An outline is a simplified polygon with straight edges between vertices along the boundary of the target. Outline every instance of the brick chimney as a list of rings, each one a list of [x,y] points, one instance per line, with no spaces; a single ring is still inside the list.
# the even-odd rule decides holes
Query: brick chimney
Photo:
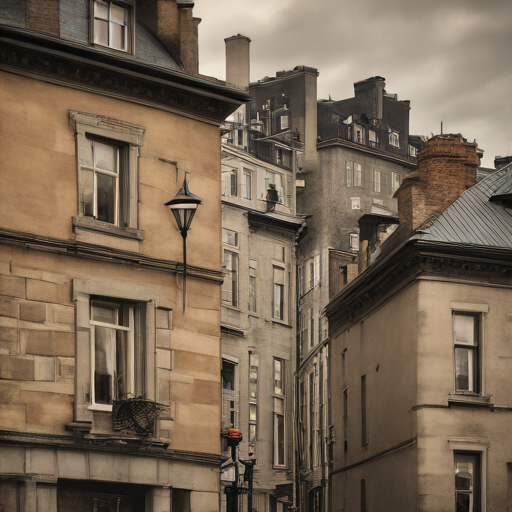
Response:
[[[242,89],[248,90],[250,81],[250,44],[251,40],[247,37],[239,34],[225,39],[226,57],[226,82]]]
[[[480,162],[477,152],[477,143],[469,143],[459,134],[438,135],[428,140],[418,154],[418,170],[406,176],[394,197],[398,198],[398,205],[400,224],[405,225],[411,230],[419,227],[442,212],[467,189],[476,183],[476,169]]]

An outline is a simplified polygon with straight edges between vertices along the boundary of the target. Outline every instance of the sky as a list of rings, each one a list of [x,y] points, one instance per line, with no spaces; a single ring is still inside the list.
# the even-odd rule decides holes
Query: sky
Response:
[[[199,28],[200,74],[225,79],[225,57],[224,38],[241,33],[251,39],[251,82],[301,64],[319,69],[318,98],[344,99],[353,96],[353,83],[377,75],[386,78],[386,92],[398,94],[398,100],[411,100],[410,133],[429,136],[440,133],[441,121],[444,133],[460,133],[471,142],[476,139],[480,148],[485,150],[482,166],[493,167],[494,157],[512,155],[512,0],[306,0],[195,0],[194,16],[202,19]]]

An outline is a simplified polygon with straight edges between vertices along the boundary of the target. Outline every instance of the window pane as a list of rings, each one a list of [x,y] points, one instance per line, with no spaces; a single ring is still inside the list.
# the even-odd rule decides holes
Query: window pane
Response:
[[[256,442],[256,425],[252,424],[250,424],[249,427],[249,441],[252,445],[253,444]]]
[[[97,173],[97,219],[104,222],[113,223],[115,222],[115,197],[114,193],[115,187],[115,178],[111,176]]]
[[[277,464],[281,465],[285,465],[284,446],[284,415],[276,415],[276,419],[277,425],[276,424],[277,444]]]
[[[473,380],[473,350],[462,348],[455,348],[455,355],[456,389],[460,391],[474,391]]]
[[[82,169],[80,173],[80,205],[81,213],[86,216],[94,216],[94,172],[91,170],[86,170]]]
[[[99,404],[112,404],[112,394],[114,370],[114,346],[116,334],[116,330],[104,327],[95,326],[94,333],[95,331],[95,402]]]
[[[126,399],[133,395],[133,349],[130,345],[129,340],[130,332],[126,331],[116,331],[116,369],[117,399]]]
[[[93,301],[93,320],[99,322],[106,323],[114,325],[119,325],[118,322],[119,306],[104,304],[99,304]]]
[[[256,421],[257,419],[257,406],[258,405],[250,403],[252,404],[249,404],[249,420],[252,421]]]
[[[121,6],[112,3],[111,8],[111,21],[122,25],[126,25],[127,13],[127,9]]]
[[[106,21],[95,19],[94,22],[94,43],[99,44],[104,46],[108,46],[108,22]]]
[[[105,20],[108,20],[108,3],[100,0],[96,0],[94,3],[94,16],[97,18],[101,18]]]
[[[354,166],[354,186],[361,186],[362,169],[361,164],[357,163],[355,163]]]
[[[126,50],[125,37],[126,31],[126,27],[123,26],[116,23],[110,23],[110,29],[111,33],[110,34],[111,39],[110,40],[110,47],[115,49],[124,51]]]
[[[117,172],[117,155],[118,151],[115,147],[108,145],[96,142],[94,142],[95,160],[95,166],[100,169],[105,170],[112,172]]]
[[[476,344],[475,341],[475,316],[454,314],[453,318],[454,324],[454,339],[455,343],[460,344],[467,344],[472,345]]]
[[[222,382],[224,390],[230,391],[234,390],[235,382],[235,365],[226,361],[223,361],[222,366]]]
[[[281,360],[279,359],[274,359],[274,371],[275,389],[275,393],[283,394],[283,381],[282,374],[283,376],[282,367],[283,365]]]

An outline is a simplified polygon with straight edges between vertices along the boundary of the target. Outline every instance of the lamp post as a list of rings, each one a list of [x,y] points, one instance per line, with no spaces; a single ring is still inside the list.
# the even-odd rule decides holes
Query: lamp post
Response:
[[[193,194],[189,191],[186,176],[186,172],[182,188],[180,190],[173,199],[165,204],[172,212],[175,218],[179,230],[183,239],[183,311],[185,311],[186,299],[186,270],[187,266],[186,261],[186,241],[187,233],[190,227],[193,218],[197,209],[198,205],[202,203],[202,199]]]

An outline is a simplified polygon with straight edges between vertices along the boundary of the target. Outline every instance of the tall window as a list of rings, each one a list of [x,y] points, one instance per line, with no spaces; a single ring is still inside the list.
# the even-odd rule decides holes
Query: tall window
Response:
[[[350,233],[349,236],[349,246],[351,250],[355,250],[358,251],[359,249],[359,234],[355,233]]]
[[[312,307],[310,310],[310,347],[313,347],[315,342],[315,323],[314,310]]]
[[[315,388],[315,384],[314,371],[309,376],[309,465],[310,469],[313,469],[313,464],[314,444],[314,423],[315,425],[314,416]]]
[[[389,144],[392,146],[400,148],[399,138],[399,134],[397,131],[391,130],[389,132]]]
[[[277,267],[273,267],[273,318],[284,320],[285,298],[285,269]]]
[[[476,394],[480,392],[479,359],[479,315],[461,313],[455,312],[453,316],[454,346],[455,374],[455,389],[457,393],[461,393]]]
[[[109,0],[94,0],[93,43],[126,52],[131,51],[130,44],[131,39],[132,12],[129,6],[120,2],[116,2]]]
[[[238,197],[238,169],[226,169],[222,171],[222,195],[229,197]]]
[[[373,170],[373,191],[376,192],[381,192],[381,172],[377,170]]]
[[[225,278],[222,287],[222,303],[233,306],[238,306],[238,254],[224,249]]]
[[[348,391],[346,387],[343,391],[343,425],[344,447],[345,454],[348,450]]]
[[[362,442],[362,446],[367,446],[369,441],[368,440],[368,429],[367,406],[367,386],[366,375],[361,376],[361,424]]]
[[[276,396],[274,398],[274,465],[285,466],[285,401],[284,397],[285,393],[284,372],[284,360],[276,358],[274,358],[274,392]]]
[[[455,482],[456,508],[457,512],[481,512],[481,473],[480,454],[472,452],[455,452]]]
[[[358,143],[364,144],[365,140],[364,135],[364,130],[362,126],[355,124],[354,127],[354,141]]]
[[[274,184],[276,189],[278,193],[279,201],[280,204],[283,204],[285,195],[285,180],[284,175],[270,171],[266,171],[266,190],[268,190],[270,184]]]
[[[243,184],[243,198],[250,200],[252,199],[252,173],[250,170],[244,169],[243,172],[244,183]]]
[[[378,141],[378,139],[377,132],[373,131],[374,130],[369,130],[368,135],[369,133],[369,143],[371,147],[377,147]]]
[[[400,173],[391,172],[391,179],[392,193],[396,192],[400,186],[401,185],[402,177]]]
[[[235,378],[236,364],[229,361],[223,360],[222,363],[222,416],[223,428],[237,428],[236,405],[236,380]]]
[[[314,288],[315,282],[315,270],[314,259],[310,261],[310,266],[309,271],[310,269],[309,275],[310,279],[309,288],[312,289]]]
[[[120,174],[121,170],[120,155],[120,147],[112,144],[108,144],[88,139],[81,148],[80,157],[80,201],[81,211],[84,216],[92,217],[97,220],[117,225],[119,221],[120,199]]]
[[[354,186],[361,186],[362,184],[362,167],[360,163],[354,162]]]
[[[257,434],[257,411],[258,389],[258,381],[259,359],[258,355],[252,352],[249,352],[249,442],[250,446],[254,448]]]
[[[249,297],[248,308],[249,312],[255,313],[257,310],[257,286],[256,282],[257,270],[257,260],[249,259]]]
[[[284,130],[289,128],[289,116],[287,115],[282,115],[280,118],[280,126],[281,130]]]
[[[347,161],[346,164],[346,186],[348,187],[352,187],[353,185],[353,162],[351,161]]]
[[[141,310],[142,306],[132,304],[93,300],[91,304],[91,334],[94,357],[92,362],[93,404],[110,411],[113,401],[143,396],[144,368],[144,347]]]

